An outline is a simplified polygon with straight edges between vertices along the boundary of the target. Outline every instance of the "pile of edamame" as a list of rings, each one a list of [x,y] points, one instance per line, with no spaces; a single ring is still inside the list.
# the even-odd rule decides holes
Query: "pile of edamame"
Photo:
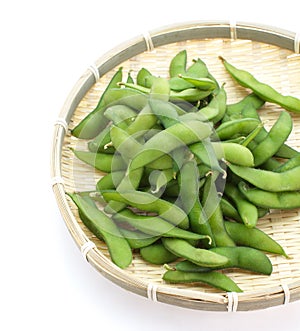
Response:
[[[300,208],[300,153],[286,143],[294,125],[289,112],[300,112],[300,100],[292,96],[284,96],[246,71],[239,69],[220,57],[225,68],[235,81],[252,92],[235,104],[228,104],[225,85],[219,84],[200,57],[188,64],[187,51],[183,50],[172,58],[168,70],[169,78],[157,77],[145,68],[140,68],[135,78],[130,71],[124,79],[123,67],[115,73],[102,95],[95,109],[78,124],[71,132],[74,137],[86,140],[86,150],[73,150],[76,157],[102,173],[94,192],[72,192],[68,193],[78,208],[80,217],[87,228],[107,245],[112,261],[121,268],[126,268],[131,264],[134,251],[148,263],[166,266],[162,278],[169,283],[204,283],[225,291],[242,292],[241,288],[230,278],[230,269],[241,269],[268,276],[272,273],[272,264],[267,253],[280,255],[284,258],[289,258],[281,245],[257,227],[259,219],[274,209]],[[271,129],[267,130],[257,111],[267,102],[279,105],[282,109]]]

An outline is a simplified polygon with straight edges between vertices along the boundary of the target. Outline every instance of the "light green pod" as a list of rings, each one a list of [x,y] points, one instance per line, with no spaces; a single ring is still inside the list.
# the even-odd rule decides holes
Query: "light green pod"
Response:
[[[215,271],[207,272],[188,272],[168,270],[163,276],[163,278],[166,282],[173,283],[198,283],[196,282],[204,283],[227,292],[237,292],[235,293],[243,292],[233,280],[224,274]]]
[[[137,208],[141,210],[153,212],[157,212],[159,216],[163,218],[171,223],[184,229],[187,229],[189,226],[189,222],[188,218],[186,214],[182,209],[175,205],[167,201],[160,199],[149,193],[138,191],[127,191],[119,192],[112,190],[107,190],[102,192],[103,198],[107,201],[113,200],[125,203],[130,206]]]
[[[187,240],[172,238],[163,238],[162,241],[166,249],[167,249],[175,255],[185,258],[190,261],[198,265],[206,267],[215,267],[224,265],[228,263],[228,259],[223,256],[206,249],[196,248],[186,241]]]

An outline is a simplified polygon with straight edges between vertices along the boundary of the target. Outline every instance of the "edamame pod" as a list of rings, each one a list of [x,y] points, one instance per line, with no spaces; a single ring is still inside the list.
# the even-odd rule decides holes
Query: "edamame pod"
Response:
[[[234,292],[238,293],[242,291],[234,281],[230,278],[224,274],[214,271],[201,273],[199,272],[188,272],[168,270],[163,276],[163,280],[170,283],[194,283],[199,282],[204,283],[227,292]]]
[[[207,216],[209,220],[209,222],[216,245],[217,246],[235,246],[234,242],[228,234],[225,228],[224,222],[223,215],[220,204],[220,198],[217,191],[213,177],[211,175],[208,176],[204,185],[202,197],[202,205]]]
[[[179,147],[185,146],[202,140],[210,135],[211,129],[210,125],[199,121],[189,121],[175,124],[160,132],[152,138],[147,141],[143,146],[141,150],[133,159],[129,166],[131,169],[135,169],[144,166],[160,157],[165,154],[169,154],[173,150]]]
[[[270,86],[257,80],[254,76],[245,70],[241,70],[235,67],[229,63],[223,58],[219,57],[223,63],[225,68],[236,81],[242,86],[250,89],[263,100],[269,102],[274,103],[279,105],[287,110],[292,111],[298,113],[300,112],[300,99],[292,96],[287,96],[283,95]]]
[[[239,185],[239,188],[241,192],[249,201],[257,206],[264,208],[275,209],[289,209],[300,208],[300,191],[292,191],[272,192],[261,189],[255,188],[249,188],[246,184],[241,182]]]
[[[280,114],[276,122],[272,127],[265,138],[251,151],[254,157],[254,166],[258,166],[265,162],[277,152],[287,139],[292,130],[293,122],[291,117],[288,112],[284,111],[280,113]]]
[[[160,199],[149,193],[137,191],[127,191],[119,192],[112,190],[101,191],[103,198],[107,201],[113,200],[126,203],[126,204],[139,209],[146,211],[157,212],[159,216],[163,218],[171,223],[184,229],[187,229],[189,226],[189,222],[188,218],[186,214],[182,209],[175,205],[164,200]]]
[[[273,170],[276,172],[282,172],[293,169],[294,168],[300,166],[300,152],[299,155],[296,156],[290,159],[284,163],[282,164],[278,167]]]
[[[251,106],[256,110],[262,107],[265,103],[265,101],[260,98],[255,94],[253,93],[251,93],[247,95],[242,99],[236,103],[227,105],[226,114],[229,116],[236,114],[240,114],[243,110],[246,107],[250,105]]]
[[[192,231],[199,234],[204,234],[208,235],[211,239],[211,246],[215,246],[215,242],[213,236],[211,228],[200,201],[199,194],[199,173],[196,162],[193,160],[187,162],[181,167],[179,179],[180,190],[179,193],[179,198],[183,206],[183,210],[188,214]]]
[[[262,274],[269,275],[271,274],[273,269],[272,264],[269,258],[261,251],[253,248],[247,247],[239,246],[237,247],[219,247],[211,248],[210,251],[214,252],[220,255],[222,255],[228,259],[227,265],[225,264],[222,268],[239,268]]]
[[[127,241],[132,249],[138,249],[152,245],[155,242],[159,240],[159,236],[150,236],[141,232],[137,231],[128,230],[128,229],[121,228],[119,229],[123,236]]]
[[[207,235],[198,234],[190,231],[185,230],[175,226],[174,225],[158,216],[140,215],[135,213],[128,209],[124,209],[118,213],[113,215],[113,220],[117,222],[124,222],[129,224],[138,230],[150,236],[171,237],[189,240],[203,240],[208,238]]]
[[[257,225],[258,217],[258,212],[257,207],[246,199],[244,197],[239,190],[234,184],[227,182],[225,186],[225,190],[224,191],[227,196],[233,201],[243,222],[247,227],[252,228]]]
[[[176,77],[180,74],[184,74],[186,72],[187,58],[187,52],[186,50],[182,50],[173,57],[170,63],[169,68],[169,73],[170,77]]]
[[[177,256],[166,249],[162,243],[155,243],[151,245],[140,249],[140,254],[143,259],[149,263],[161,265],[172,262],[178,259],[178,256]]]
[[[114,171],[123,170],[127,167],[125,162],[120,155],[107,154],[103,153],[95,153],[87,151],[76,150],[72,149],[72,150],[77,158],[86,163],[92,166],[98,170],[108,173]]]
[[[179,74],[179,76],[178,77],[191,84],[192,84],[192,86],[197,88],[201,90],[214,90],[216,87],[216,83],[212,80],[208,78],[204,77],[204,78],[186,76],[186,75]]]
[[[109,120],[104,116],[104,112],[105,108],[108,103],[105,100],[105,96],[111,88],[118,88],[118,84],[122,79],[122,68],[118,68],[120,69],[115,73],[110,82],[103,93],[95,109],[90,113],[71,131],[72,135],[78,138],[85,139],[89,139],[93,138],[108,124]]]
[[[228,166],[232,172],[241,178],[255,186],[263,190],[268,191],[274,192],[295,191],[300,190],[300,183],[299,179],[300,173],[300,166],[294,168],[281,173],[277,173],[272,171],[264,170],[256,168],[246,167],[230,164]]]
[[[288,257],[281,245],[278,243],[265,233],[259,229],[255,227],[253,228],[249,228],[242,224],[234,222],[225,221],[225,225],[226,229],[229,234],[233,239],[238,246],[245,246],[250,247],[264,251],[285,256]]]
[[[124,177],[126,172],[125,170],[119,170],[121,171],[117,171],[111,172],[100,178],[96,185],[97,190],[100,191],[106,189],[112,189],[116,188]]]
[[[125,268],[131,263],[132,259],[132,252],[130,247],[128,243],[121,233],[118,228],[113,221],[96,207],[93,206],[78,194],[73,194],[69,193],[69,195],[77,206],[81,213],[85,216],[83,220],[92,233],[98,237],[104,240],[107,245],[111,258],[114,263],[121,268]]]
[[[248,134],[252,131],[260,124],[259,120],[255,119],[247,118],[241,118],[243,119],[238,119],[225,122],[220,125],[215,131],[217,135],[217,137],[221,140],[225,140],[233,138],[237,136],[247,135]]]
[[[152,86],[149,84],[149,80],[146,78],[148,78],[152,75],[149,70],[145,68],[142,68],[138,71],[136,79],[136,83],[141,86],[143,86],[149,88]]]
[[[196,248],[186,241],[187,240],[172,238],[163,238],[162,241],[166,249],[167,249],[175,255],[185,258],[190,261],[198,265],[206,267],[215,267],[223,265],[228,263],[228,258],[218,254],[206,249]]]

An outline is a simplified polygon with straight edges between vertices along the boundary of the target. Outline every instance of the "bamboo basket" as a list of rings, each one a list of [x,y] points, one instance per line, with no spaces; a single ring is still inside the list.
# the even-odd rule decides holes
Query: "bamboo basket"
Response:
[[[84,227],[78,216],[77,209],[65,193],[74,191],[93,190],[101,174],[75,158],[70,151],[69,147],[84,148],[86,143],[70,136],[70,130],[95,107],[102,92],[112,76],[121,65],[125,72],[131,70],[134,76],[141,67],[146,67],[153,73],[163,77],[168,75],[167,69],[171,58],[182,49],[187,49],[189,60],[199,57],[205,61],[213,74],[219,82],[225,82],[229,103],[237,101],[249,92],[237,85],[225,71],[217,55],[222,55],[236,65],[252,72],[257,78],[269,83],[284,94],[291,94],[300,98],[300,56],[299,35],[272,27],[245,23],[215,22],[205,22],[201,21],[174,25],[158,29],[135,37],[105,54],[84,72],[70,93],[55,123],[51,159],[51,172],[53,189],[61,214],[72,237],[89,263],[106,278],[127,290],[155,301],[193,309],[212,311],[245,311],[263,309],[292,302],[300,299],[300,210],[273,211],[259,221],[259,227],[280,243],[292,258],[288,259],[268,253],[273,265],[273,272],[271,276],[265,276],[230,270],[230,276],[245,291],[240,294],[222,292],[204,285],[171,285],[163,282],[162,277],[165,268],[146,263],[135,253],[131,266],[124,270],[120,269],[111,262],[106,246]],[[294,127],[289,139],[289,144],[300,151],[300,116],[293,113]],[[268,120],[267,125],[272,126],[281,108],[267,103],[261,111],[261,116]]]

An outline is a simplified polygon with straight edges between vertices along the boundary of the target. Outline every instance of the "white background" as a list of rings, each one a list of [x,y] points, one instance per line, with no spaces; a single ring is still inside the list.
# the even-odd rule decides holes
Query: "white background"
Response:
[[[1,243],[0,300],[2,307],[0,313],[0,330],[7,330],[192,330],[241,330],[300,330],[300,302],[261,311],[234,314],[194,311],[154,302],[128,292],[109,282],[85,262],[68,232],[58,209],[51,189],[49,163],[53,124],[70,90],[86,68],[104,53],[121,43],[145,31],[174,23],[198,20],[235,20],[271,25],[293,31],[300,31],[299,7],[296,1],[192,1],[78,1],[33,1],[12,1],[0,2],[0,79],[1,191]]]

